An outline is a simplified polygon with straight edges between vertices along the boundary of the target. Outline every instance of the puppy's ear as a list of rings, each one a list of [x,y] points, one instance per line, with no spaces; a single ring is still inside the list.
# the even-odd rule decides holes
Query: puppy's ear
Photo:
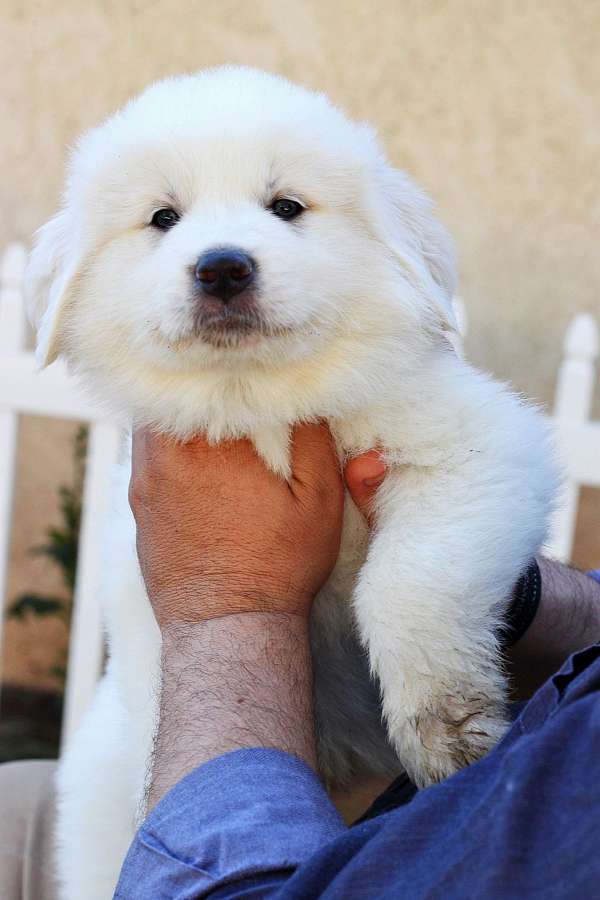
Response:
[[[41,367],[47,366],[55,360],[61,351],[61,319],[70,296],[74,278],[79,264],[70,246],[72,235],[69,212],[62,210],[37,231],[36,241],[27,266],[25,278],[25,298],[28,316],[37,333],[36,358]]]
[[[379,203],[378,216],[381,236],[386,244],[399,259],[401,265],[415,276],[428,297],[433,312],[444,330],[458,331],[452,303],[457,277],[453,244],[446,230],[432,215],[433,204],[404,173],[383,164],[379,171]]]

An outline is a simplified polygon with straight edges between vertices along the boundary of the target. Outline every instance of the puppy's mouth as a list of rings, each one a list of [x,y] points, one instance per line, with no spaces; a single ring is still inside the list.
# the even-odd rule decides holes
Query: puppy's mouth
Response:
[[[193,318],[193,334],[197,338],[217,349],[232,349],[254,343],[260,339],[281,336],[289,333],[290,329],[270,324],[258,310],[254,303],[233,303],[229,304],[200,302],[196,306]]]

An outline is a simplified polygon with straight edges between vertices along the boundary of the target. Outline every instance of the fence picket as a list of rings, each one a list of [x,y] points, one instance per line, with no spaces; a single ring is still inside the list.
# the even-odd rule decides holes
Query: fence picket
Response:
[[[8,567],[11,539],[11,525],[13,502],[14,484],[16,472],[16,461],[18,430],[17,416],[11,410],[3,410],[0,406],[0,558],[0,663],[2,658],[2,650],[5,597],[7,593]]]
[[[590,422],[595,378],[595,365],[599,347],[598,327],[594,318],[588,314],[580,314],[573,319],[566,333],[563,344],[563,360],[558,371],[555,403],[553,415],[558,450],[566,475],[560,506],[554,518],[551,537],[547,550],[550,555],[561,561],[568,561],[571,554],[575,532],[580,486],[584,484],[600,486],[600,423]]]
[[[11,542],[11,529],[18,436],[18,409],[11,402],[4,402],[0,395],[0,664],[2,659],[4,608],[7,589],[8,565]],[[25,345],[25,318],[23,313],[22,286],[26,255],[24,246],[16,243],[8,246],[0,264],[0,358],[7,353],[16,354],[22,351]]]
[[[26,323],[23,306],[23,279],[26,261],[26,252],[24,246],[18,243],[13,243],[7,247],[0,263],[0,353],[17,353],[25,348],[26,330]]]
[[[111,475],[119,453],[119,432],[111,423],[99,421],[91,425],[88,440],[82,519],[68,663],[68,671],[71,676],[67,678],[62,729],[62,746],[68,742],[90,702],[98,679],[101,673],[104,653],[103,627],[97,589],[100,579],[102,560],[103,537],[111,494]]]

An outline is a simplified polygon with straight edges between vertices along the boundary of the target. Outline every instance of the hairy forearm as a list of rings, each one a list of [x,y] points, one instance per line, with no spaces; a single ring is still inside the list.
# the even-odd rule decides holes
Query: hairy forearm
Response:
[[[540,558],[539,562],[542,579],[542,593],[538,611],[531,625],[525,634],[511,649],[509,656],[517,697],[527,697],[558,669],[570,654],[600,639],[600,585],[583,573],[557,562]]]
[[[148,798],[148,809],[154,807],[164,794],[194,768],[228,751],[250,747],[269,747],[284,750],[301,758],[314,768],[316,764],[312,701],[312,674],[307,622],[304,617],[274,613],[245,613],[225,616],[198,624],[173,627],[163,632],[162,677],[160,719],[155,745]]]

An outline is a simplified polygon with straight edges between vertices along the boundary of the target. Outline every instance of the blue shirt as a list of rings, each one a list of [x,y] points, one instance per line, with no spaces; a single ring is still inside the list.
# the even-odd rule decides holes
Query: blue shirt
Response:
[[[312,770],[299,759],[274,749],[246,749],[223,755],[194,770],[164,797],[140,828],[126,858],[114,897],[122,900],[174,900],[248,898],[366,900],[436,900],[538,900],[589,900],[600,895],[600,644],[575,654],[524,708],[505,737],[488,756],[437,785],[417,793],[409,803],[347,828]]]

